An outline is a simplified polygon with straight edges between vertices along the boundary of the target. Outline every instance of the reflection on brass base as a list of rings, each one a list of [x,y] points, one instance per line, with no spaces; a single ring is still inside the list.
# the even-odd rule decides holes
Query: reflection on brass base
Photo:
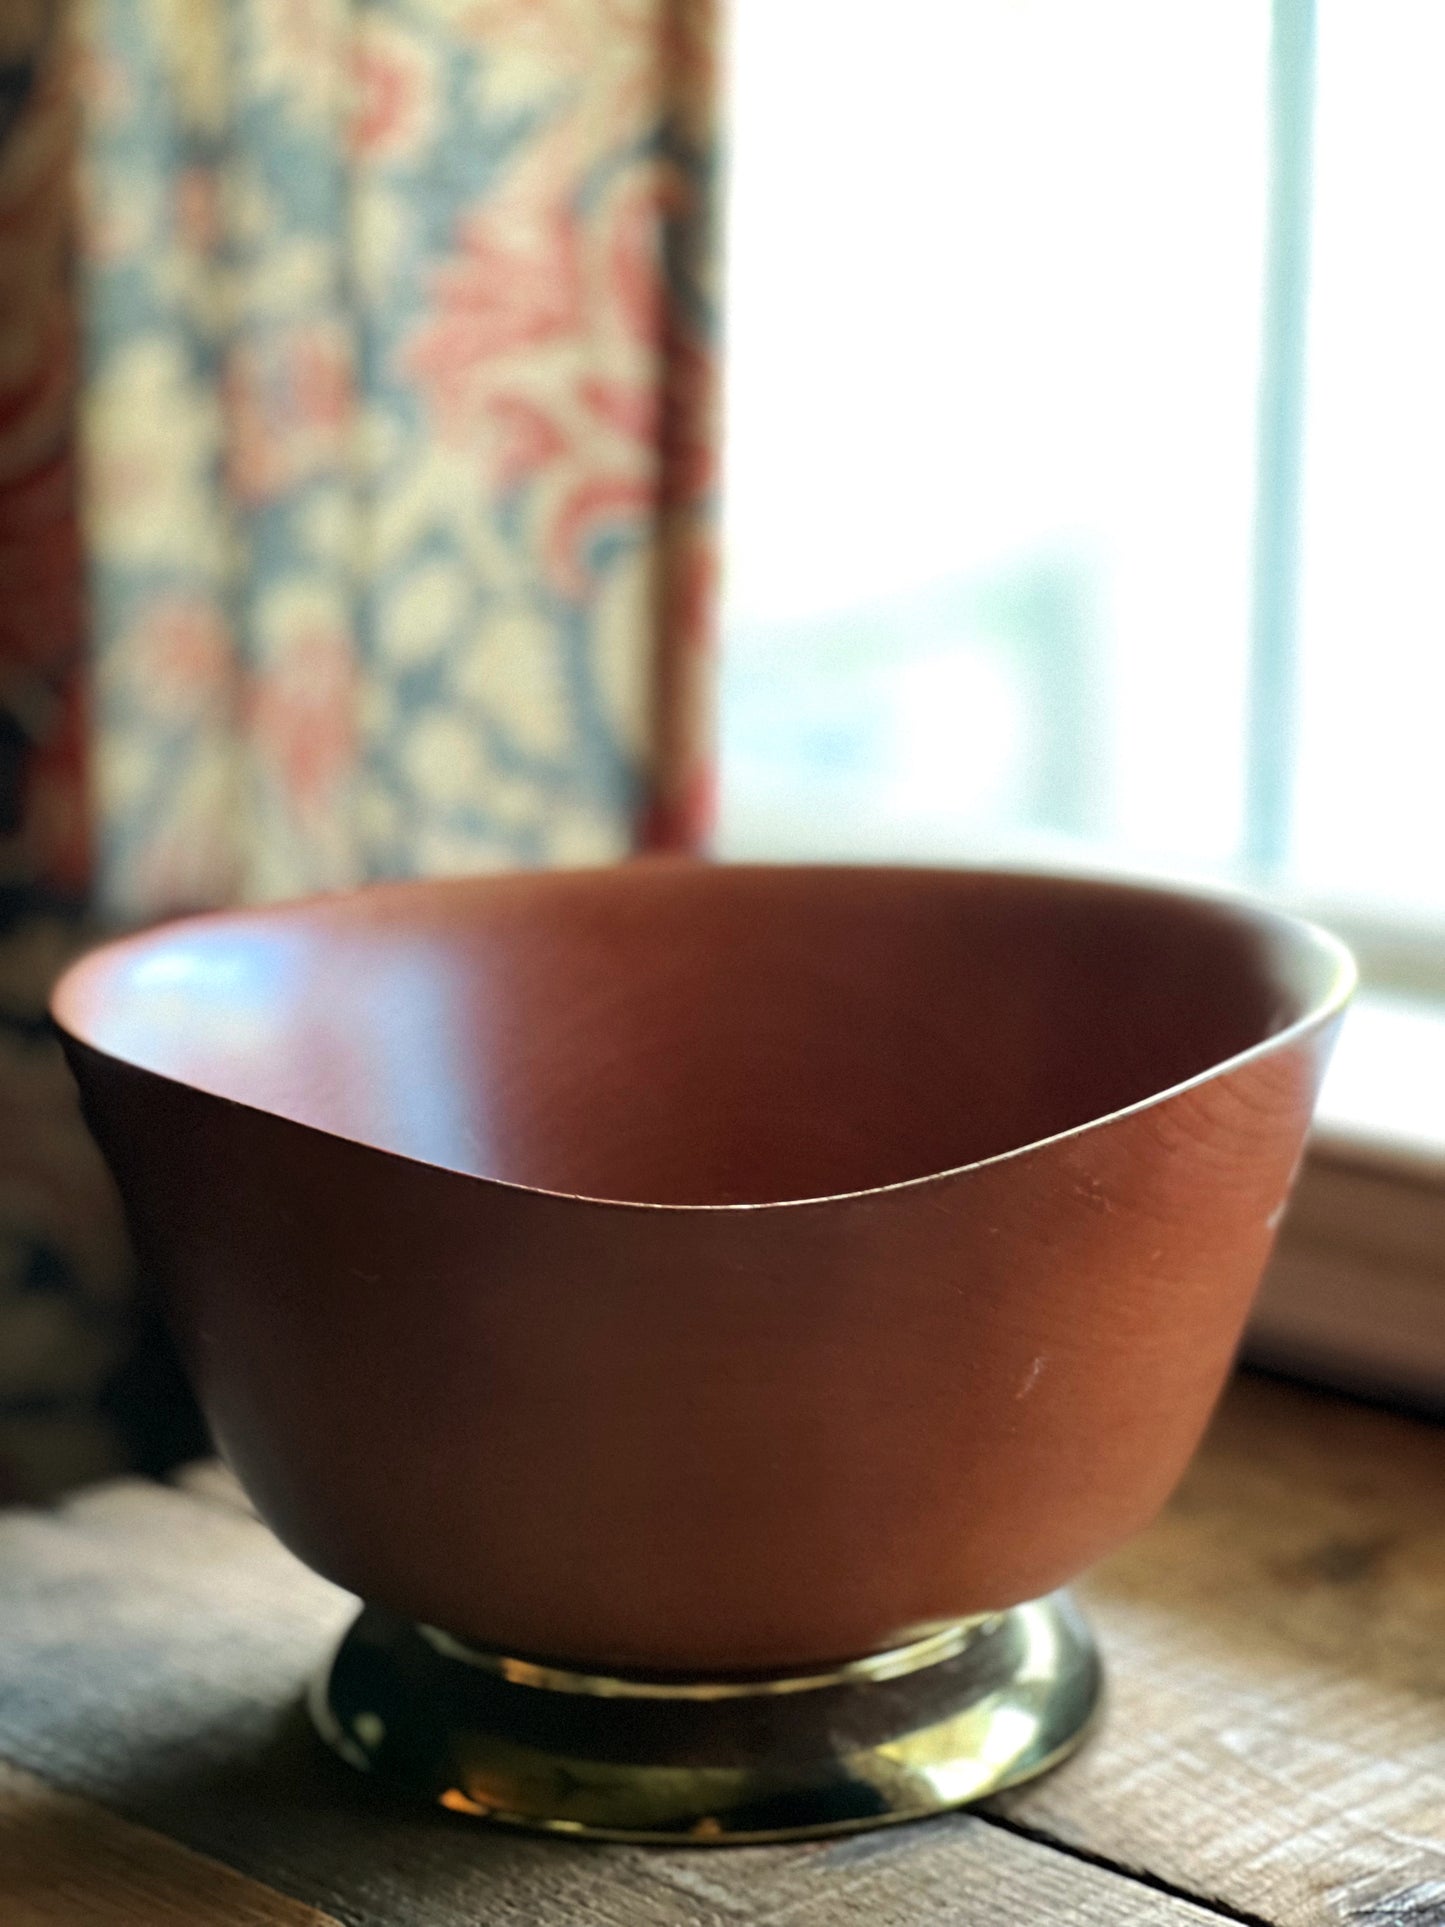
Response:
[[[1089,1632],[1066,1595],[1058,1594],[985,1618],[948,1627],[904,1647],[812,1675],[700,1681],[653,1675],[592,1676],[485,1652],[368,1606],[311,1692],[312,1714],[325,1740],[351,1764],[457,1812],[570,1835],[680,1844],[744,1843],[847,1831],[934,1814],[1031,1777],[1060,1760],[1079,1742],[1099,1698],[1100,1668]]]

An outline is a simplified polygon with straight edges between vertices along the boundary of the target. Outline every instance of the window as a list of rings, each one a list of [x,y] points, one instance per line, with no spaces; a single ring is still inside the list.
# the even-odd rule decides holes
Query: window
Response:
[[[1445,68],[1445,12],[1428,0],[1322,0],[1302,527],[1298,738],[1290,867],[1301,888],[1378,915],[1445,921],[1445,594],[1441,565],[1445,510],[1445,286],[1440,240],[1445,178],[1445,126],[1439,87]]]
[[[734,0],[722,844],[728,853],[960,858],[979,852],[1112,863],[1261,884],[1397,935],[1390,956],[1445,912],[1444,597],[1436,559],[1445,522],[1445,281],[1436,264],[1445,126],[1434,97],[1445,62],[1445,16],[1421,0],[1276,0],[1162,8],[1153,0],[897,0],[885,34],[862,0]]]

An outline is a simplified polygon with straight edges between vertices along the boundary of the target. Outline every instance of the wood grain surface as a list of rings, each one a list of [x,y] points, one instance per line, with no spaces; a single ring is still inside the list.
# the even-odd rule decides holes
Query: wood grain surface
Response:
[[[1445,1429],[1260,1379],[1236,1381],[1181,1492],[1154,1528],[1092,1575],[1081,1590],[1111,1658],[1111,1711],[1099,1739],[1064,1772],[1002,1801],[999,1809],[1045,1835],[1286,1927],[1438,1927],[1445,1919]]]
[[[228,1913],[179,1915],[204,1922],[336,1919],[347,1927],[526,1927],[555,1922],[571,1927],[898,1927],[1204,1924],[1222,1917],[1286,1927],[1438,1927],[1445,1922],[1445,1431],[1256,1379],[1236,1383],[1177,1501],[1154,1529],[1090,1577],[1083,1589],[1111,1662],[1111,1702],[1101,1734],[1069,1766],[977,1813],[830,1843],[710,1854],[588,1847],[512,1834],[397,1804],[319,1751],[296,1707],[299,1690],[351,1613],[351,1601],[297,1565],[253,1519],[218,1469],[191,1474],[180,1491],[127,1482],[87,1492],[58,1512],[0,1515],[0,1754],[51,1787],[107,1808],[146,1842],[159,1835],[244,1875]],[[119,1913],[18,1914],[10,1855],[0,1857],[0,1921],[170,1921],[160,1904]],[[292,1912],[246,1913],[257,1888],[271,1889]],[[81,1893],[104,1893],[104,1867],[82,1862]]]
[[[153,1831],[134,1825],[91,1803],[57,1791],[26,1773],[0,1763],[0,1911],[6,1927],[265,1927],[337,1927],[329,1918]]]

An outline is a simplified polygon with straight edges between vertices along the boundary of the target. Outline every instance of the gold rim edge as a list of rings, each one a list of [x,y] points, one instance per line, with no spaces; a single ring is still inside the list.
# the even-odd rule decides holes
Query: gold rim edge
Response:
[[[849,1683],[899,1679],[957,1656],[1003,1621],[1003,1613],[989,1613],[955,1621],[903,1644],[814,1673],[699,1679],[581,1672],[544,1662],[525,1660],[476,1648],[442,1630],[418,1623],[416,1631],[440,1656],[493,1674],[516,1685],[572,1695],[692,1702],[774,1696],[819,1690]]]

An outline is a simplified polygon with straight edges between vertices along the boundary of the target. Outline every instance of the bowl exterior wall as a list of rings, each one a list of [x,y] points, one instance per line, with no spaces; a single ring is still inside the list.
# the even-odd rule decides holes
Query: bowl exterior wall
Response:
[[[816,1664],[889,1646],[918,1627],[1046,1594],[1147,1522],[1168,1495],[1197,1443],[1230,1362],[1297,1163],[1333,1028],[1329,1021],[1166,1099],[1016,1155],[915,1184],[816,1203],[712,1210],[627,1207],[556,1197],[433,1168],[203,1093],[67,1040],[90,1122],[119,1182],[143,1257],[160,1282],[214,1435],[265,1519],[308,1564],[371,1601],[487,1646],[587,1664],[711,1671]]]

